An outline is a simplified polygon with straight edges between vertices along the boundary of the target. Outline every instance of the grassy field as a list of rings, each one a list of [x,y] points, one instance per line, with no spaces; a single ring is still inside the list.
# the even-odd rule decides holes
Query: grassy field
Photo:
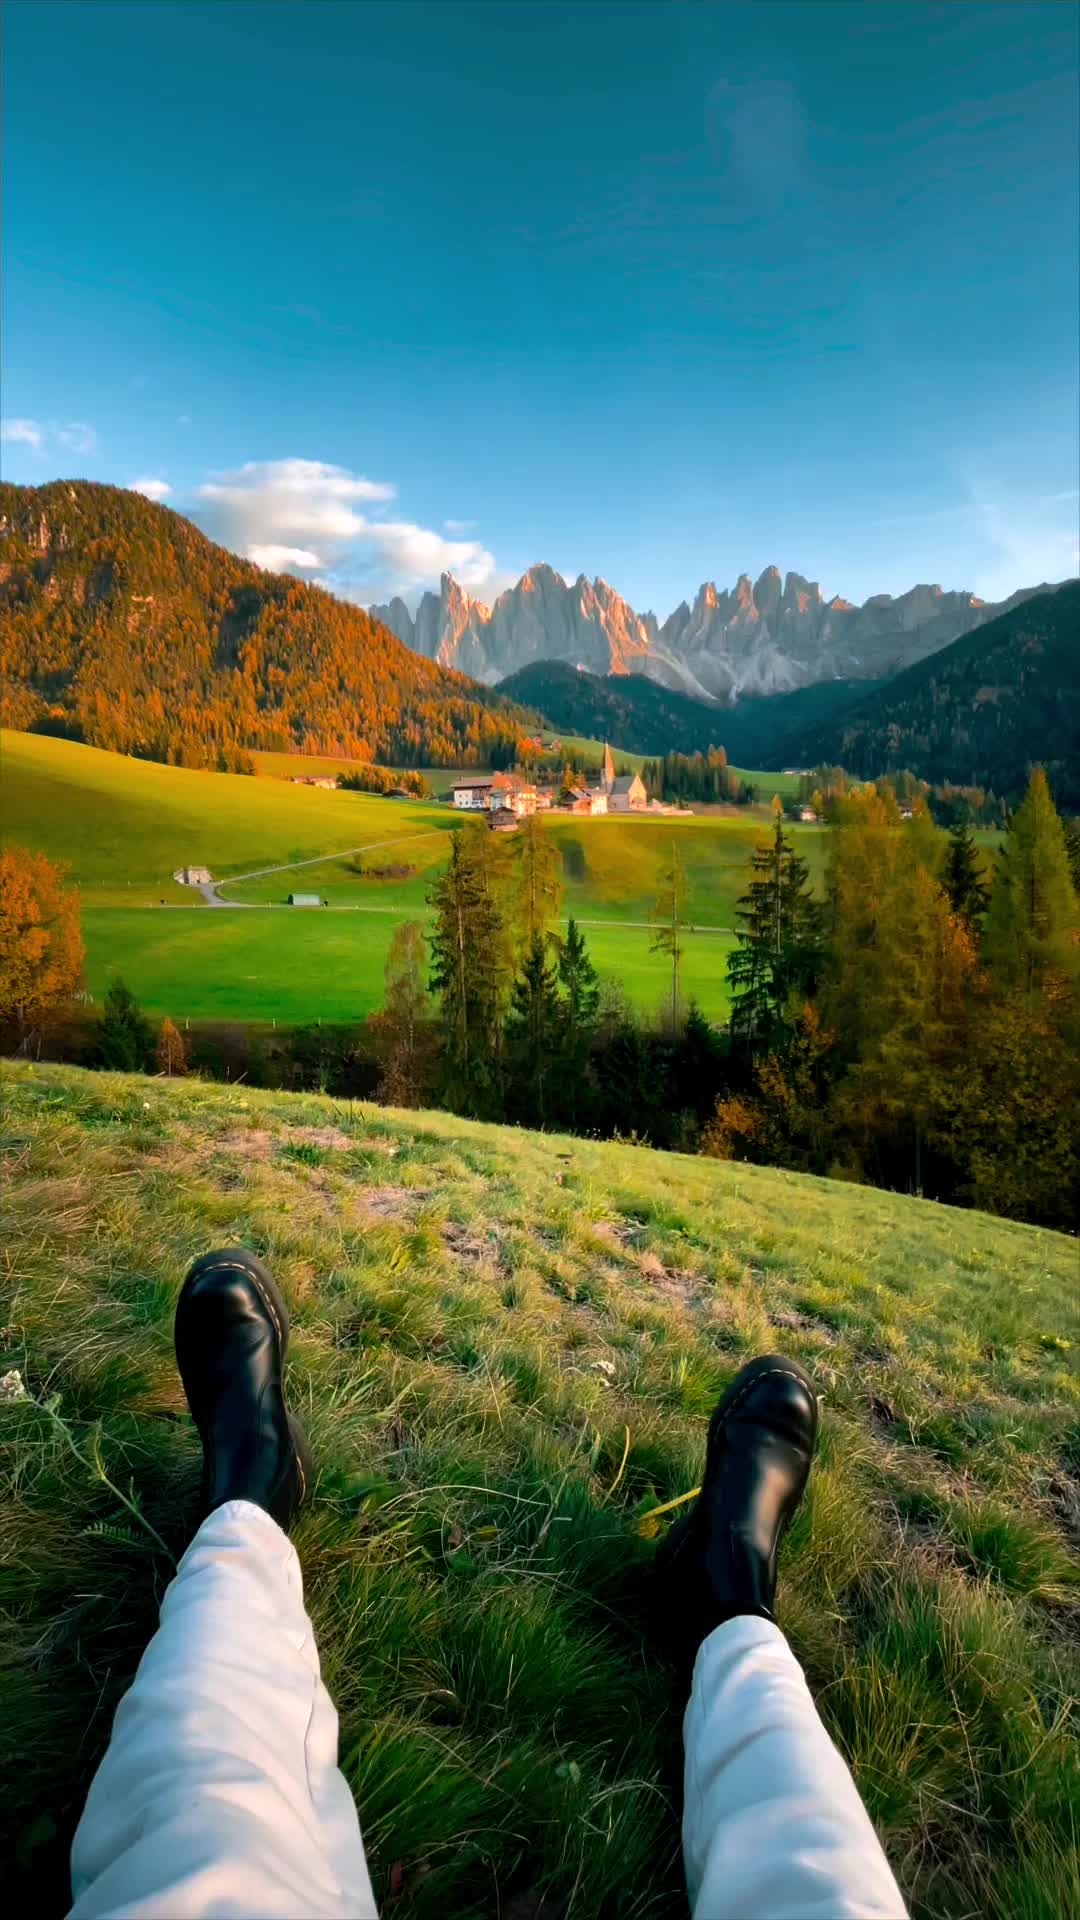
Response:
[[[885,1193],[769,1171],[325,1100],[8,1064],[0,1068],[7,1181],[0,1374],[17,1369],[29,1398],[0,1400],[0,1607],[4,1624],[3,1849],[12,1912],[64,1913],[67,1846],[90,1777],[191,1523],[199,1455],[172,1363],[171,1313],[186,1263],[206,1247],[244,1240],[271,1262],[294,1315],[289,1384],[313,1440],[319,1475],[296,1535],[328,1684],[340,1708],[342,1764],[356,1797],[382,1911],[410,1920],[517,1915],[518,1920],[666,1920],[686,1911],[678,1860],[679,1712],[647,1623],[653,1506],[697,1484],[708,1411],[739,1363],[778,1346],[808,1365],[825,1399],[820,1457],[782,1563],[779,1611],[829,1728],[849,1761],[918,1920],[1056,1920],[1080,1909],[1077,1851],[1080,1570],[1080,1348],[1075,1243],[1050,1233]]]
[[[401,915],[396,907],[353,912],[309,910],[319,923],[313,930],[307,911],[267,908],[241,912],[146,910],[110,907],[84,911],[88,992],[100,1002],[113,978],[120,975],[154,1017],[278,1021],[281,1025],[359,1020],[382,1004],[384,966],[393,930]],[[620,980],[631,1002],[648,1011],[656,1006],[670,979],[663,957],[649,952],[649,931],[601,923],[586,929],[590,953],[602,977]],[[720,1019],[727,1004],[725,961],[731,941],[717,934],[689,935],[682,971],[683,995],[696,998],[705,1012]]]
[[[89,991],[99,999],[112,976],[122,974],[151,1012],[179,1018],[358,1019],[382,1001],[382,966],[396,920],[427,916],[427,892],[461,819],[443,806],[295,787],[281,779],[232,776],[167,768],[44,737],[5,732],[0,738],[4,835],[67,861],[82,891]],[[564,858],[564,911],[585,922],[595,963],[605,977],[622,982],[634,1003],[650,1011],[667,990],[666,962],[649,951],[648,915],[676,840],[690,879],[690,911],[696,927],[730,930],[749,855],[766,819],[742,814],[652,818],[552,819],[548,824]],[[292,889],[315,892],[330,902],[330,912],[258,914],[205,910],[200,897],[170,879],[182,864],[205,864],[218,879],[297,861],[317,863],[226,885],[227,896],[249,906],[283,907]],[[683,990],[716,1020],[726,1012],[726,933],[689,936]],[[362,846],[361,865],[408,865],[414,871],[397,880],[356,873],[349,850]],[[799,829],[800,846],[819,875],[824,859],[825,830]]]

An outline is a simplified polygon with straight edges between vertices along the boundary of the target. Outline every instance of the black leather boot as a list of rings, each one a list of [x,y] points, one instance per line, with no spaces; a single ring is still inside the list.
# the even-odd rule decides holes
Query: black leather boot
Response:
[[[301,1429],[288,1413],[281,1381],[289,1327],[285,1305],[266,1267],[245,1248],[230,1248],[206,1254],[193,1265],[180,1292],[175,1319],[175,1350],[180,1376],[204,1449],[202,1499],[204,1515],[229,1500],[246,1500],[262,1507],[286,1532],[307,1489],[311,1468],[310,1454]]]
[[[712,1629],[741,1614],[774,1619],[778,1543],[796,1510],[807,1482],[817,1438],[818,1402],[811,1380],[798,1363],[777,1354],[755,1358],[736,1375],[711,1419],[701,1493],[688,1516],[671,1527],[655,1558],[655,1589],[658,1625],[687,1686],[699,1645]]]

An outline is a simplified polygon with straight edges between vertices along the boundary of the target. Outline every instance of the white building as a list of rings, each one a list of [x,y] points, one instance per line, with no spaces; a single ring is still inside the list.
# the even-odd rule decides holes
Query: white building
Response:
[[[452,802],[455,807],[468,810],[483,810],[488,807],[493,790],[493,776],[484,776],[466,777],[455,780],[452,787]]]
[[[638,774],[634,773],[615,777],[607,791],[608,812],[623,812],[647,810],[648,801],[646,789]]]

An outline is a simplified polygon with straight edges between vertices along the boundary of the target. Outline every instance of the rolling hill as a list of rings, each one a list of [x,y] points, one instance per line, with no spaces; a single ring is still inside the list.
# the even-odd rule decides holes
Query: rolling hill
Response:
[[[709,1410],[745,1357],[779,1347],[807,1365],[824,1397],[821,1449],[805,1505],[782,1552],[778,1611],[832,1734],[849,1760],[916,1920],[1051,1920],[1077,1910],[1077,1603],[1080,1592],[1080,1386],[1075,1243],[1064,1236],[846,1183],[417,1113],[218,1085],[3,1063],[6,1261],[0,1312],[0,1489],[5,1883],[15,1912],[65,1914],[69,1839],[116,1707],[148,1638],[197,1500],[198,1444],[174,1371],[171,1318],[185,1266],[206,1247],[244,1240],[272,1264],[293,1316],[288,1384],[312,1440],[318,1474],[295,1534],[325,1675],[341,1716],[341,1762],[357,1803],[381,1911],[409,1920],[488,1915],[670,1920],[687,1912],[679,1858],[679,1707],[650,1630],[649,1560],[666,1519],[645,1516],[698,1484]]]
[[[505,699],[418,655],[362,610],[289,576],[268,573],[213,544],[186,519],[132,491],[79,481],[58,481],[37,488],[0,484],[0,715],[8,726],[59,733],[103,747],[191,766],[233,765],[242,749],[304,749],[402,765],[484,763],[536,717],[517,713]]]
[[[1080,809],[1080,580],[1028,600],[895,677],[888,685],[800,734],[798,744],[803,764],[840,763],[861,776],[907,768],[923,779],[983,786],[1009,796],[1022,790],[1033,762],[1044,764],[1059,806]]]

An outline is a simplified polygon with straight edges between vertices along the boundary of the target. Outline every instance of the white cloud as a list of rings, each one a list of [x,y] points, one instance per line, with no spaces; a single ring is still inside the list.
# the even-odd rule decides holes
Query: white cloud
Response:
[[[309,550],[276,544],[257,545],[247,547],[247,557],[264,570],[279,572],[292,568],[303,570],[319,569],[323,563],[317,554]]]
[[[275,461],[252,461],[235,470],[214,475],[197,492],[202,518],[216,538],[260,564],[272,568],[324,569],[342,583],[338,589],[366,602],[417,586],[436,584],[442,571],[452,571],[463,585],[476,588],[492,578],[494,558],[477,541],[449,539],[412,521],[383,519],[365,510],[396,497],[396,488],[325,462],[294,458]]]
[[[78,421],[73,421],[63,424],[55,425],[52,429],[53,436],[59,445],[77,453],[83,454],[95,451],[97,444],[97,436],[94,428],[87,423]]]
[[[160,500],[171,493],[172,489],[169,483],[161,477],[143,476],[129,482],[129,489],[137,492],[152,500]]]
[[[43,443],[44,429],[37,421],[27,418],[13,418],[4,421],[0,426],[0,440],[8,442],[25,444],[34,451],[40,451]]]
[[[448,534],[454,536],[464,535],[474,530],[477,523],[473,520],[446,519],[443,523],[444,531]]]

